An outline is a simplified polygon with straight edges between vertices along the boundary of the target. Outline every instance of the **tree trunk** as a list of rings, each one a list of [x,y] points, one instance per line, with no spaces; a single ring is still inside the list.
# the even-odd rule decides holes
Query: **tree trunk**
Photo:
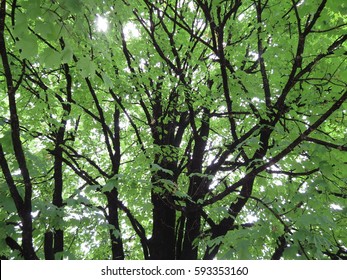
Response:
[[[152,194],[153,212],[153,224],[152,237],[150,240],[150,259],[155,260],[171,260],[175,259],[175,232],[176,214],[174,209],[169,205],[170,201],[169,194],[164,194],[164,195],[156,193],[153,190]]]

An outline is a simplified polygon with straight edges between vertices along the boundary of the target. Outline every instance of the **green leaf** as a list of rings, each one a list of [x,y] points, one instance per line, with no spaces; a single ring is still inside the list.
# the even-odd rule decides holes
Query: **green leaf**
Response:
[[[155,172],[160,171],[166,173],[170,175],[173,175],[173,171],[168,169],[163,168],[159,165],[154,163],[151,166],[151,170]]]
[[[244,260],[250,259],[250,251],[249,247],[251,246],[251,243],[249,239],[240,239],[242,240],[238,240],[237,244],[234,246],[237,248],[239,259]]]
[[[114,85],[111,79],[110,78],[106,73],[102,72],[102,74],[101,72],[102,78],[106,87],[106,88],[111,89],[115,86]]]
[[[332,164],[326,161],[322,161],[320,162],[319,163],[319,167],[322,172],[326,175],[333,175],[334,171]]]
[[[27,8],[27,13],[30,17],[31,18],[35,19],[36,18],[42,14],[42,11],[40,6],[41,2],[41,0],[33,0],[22,3],[24,4],[23,6]]]
[[[301,215],[297,220],[297,224],[301,226],[308,227],[309,225],[313,225],[317,223],[317,220],[315,215],[309,214],[303,214],[305,215]]]
[[[15,213],[17,211],[16,207],[12,198],[8,197],[7,197],[3,200],[1,200],[1,202],[3,209],[9,213]]]
[[[61,54],[58,52],[50,48],[46,48],[40,55],[40,62],[48,68],[56,68],[60,66],[61,62]]]
[[[60,29],[60,27],[59,26],[54,24],[54,22],[48,21],[37,21],[35,27],[35,31],[39,34],[44,38],[48,40],[57,40],[59,35]]]
[[[102,188],[102,192],[109,192],[115,188],[117,188],[119,185],[119,177],[122,177],[121,176],[117,176],[117,175],[107,181],[105,185]]]
[[[78,203],[77,202],[74,198],[67,198],[69,199],[65,199],[67,200],[65,201],[68,206],[74,206]]]
[[[93,61],[86,57],[82,57],[84,58],[79,59],[77,63],[77,67],[80,71],[81,74],[83,78],[91,77],[91,78],[95,76],[96,66]]]
[[[25,36],[28,32],[28,18],[26,14],[22,13],[18,13],[16,16],[16,22],[13,28],[13,34],[15,37],[19,37],[19,38],[24,35]]]
[[[73,52],[72,48],[67,46],[68,47],[65,47],[61,53],[61,62],[64,63],[69,63],[73,61]]]
[[[83,5],[81,0],[63,0],[61,1],[63,6],[64,7],[68,10],[74,13],[77,13],[81,11]]]
[[[196,176],[202,178],[206,178],[210,180],[211,180],[215,177],[213,175],[209,175],[201,173],[193,173],[189,174],[189,176],[190,178]]]
[[[34,35],[22,35],[16,45],[19,50],[21,54],[21,58],[25,59],[29,59],[35,57],[38,53],[38,49],[37,38],[34,37]]]

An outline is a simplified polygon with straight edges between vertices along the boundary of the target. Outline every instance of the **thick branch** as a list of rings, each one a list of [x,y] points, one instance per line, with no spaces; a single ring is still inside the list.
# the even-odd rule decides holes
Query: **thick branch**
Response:
[[[1,143],[0,144],[0,165],[11,194],[11,196],[15,204],[17,211],[21,217],[21,213],[23,210],[24,206],[24,202],[20,194],[19,193],[10,171]]]

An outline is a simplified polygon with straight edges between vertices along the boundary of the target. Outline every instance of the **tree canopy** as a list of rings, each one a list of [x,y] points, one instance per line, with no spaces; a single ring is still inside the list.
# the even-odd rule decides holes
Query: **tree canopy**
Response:
[[[2,259],[340,259],[347,259],[347,70],[346,66],[347,4],[341,0],[86,0],[1,0],[0,15],[0,105],[0,255]]]

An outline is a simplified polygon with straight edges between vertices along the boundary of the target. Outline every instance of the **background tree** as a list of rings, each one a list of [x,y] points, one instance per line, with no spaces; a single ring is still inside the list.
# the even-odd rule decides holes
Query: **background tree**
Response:
[[[48,259],[310,259],[346,259],[347,197],[346,122],[346,6],[343,1],[217,0],[130,1],[30,0],[1,0],[0,17],[1,90],[0,125],[0,214],[1,218],[0,251],[1,258]]]

